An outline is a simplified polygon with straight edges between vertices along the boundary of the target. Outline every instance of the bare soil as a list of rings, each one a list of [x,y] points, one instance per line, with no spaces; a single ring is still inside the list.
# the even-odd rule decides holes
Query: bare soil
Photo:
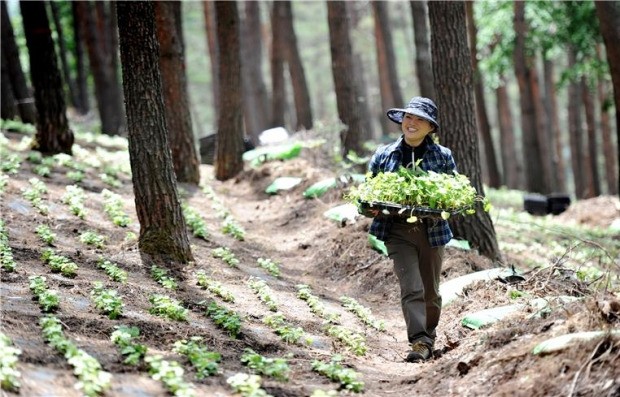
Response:
[[[114,378],[107,396],[166,396],[163,385],[149,377],[146,365],[130,366],[122,364],[122,357],[109,338],[118,324],[138,326],[141,331],[140,342],[148,346],[148,354],[160,354],[185,366],[185,380],[193,383],[201,396],[226,396],[235,395],[225,379],[238,372],[252,373],[238,359],[247,347],[267,357],[287,357],[291,370],[288,383],[263,376],[262,387],[273,396],[310,396],[316,390],[339,390],[338,395],[354,395],[311,369],[312,360],[328,361],[333,354],[342,354],[344,365],[358,372],[366,396],[556,396],[620,396],[620,344],[612,337],[586,342],[552,354],[532,355],[533,347],[551,337],[577,331],[619,329],[618,297],[614,293],[597,291],[557,267],[533,268],[530,263],[550,264],[550,258],[532,253],[527,257],[508,253],[504,264],[522,270],[527,281],[515,285],[493,280],[475,283],[465,289],[458,300],[443,309],[433,360],[413,365],[404,361],[408,348],[397,283],[389,259],[370,248],[366,237],[370,219],[360,218],[354,223],[337,223],[322,215],[326,210],[343,203],[341,188],[318,199],[303,199],[302,192],[313,183],[334,174],[306,152],[299,158],[285,162],[271,162],[243,172],[235,180],[215,182],[211,166],[202,165],[203,179],[246,232],[243,242],[221,232],[222,220],[213,206],[215,200],[196,187],[182,186],[183,198],[203,216],[210,234],[206,240],[190,237],[195,261],[176,273],[179,289],[165,289],[151,278],[150,265],[141,259],[136,241],[125,241],[127,230],[139,234],[130,177],[121,174],[122,187],[112,188],[101,181],[98,169],[89,169],[82,185],[87,194],[85,220],[75,217],[61,201],[66,185],[74,184],[66,177],[67,168],[55,167],[50,177],[42,178],[50,191],[43,199],[50,207],[49,216],[41,215],[21,194],[33,174],[33,165],[24,160],[18,174],[10,175],[0,206],[17,268],[14,272],[1,271],[1,329],[21,351],[18,368],[21,372],[21,396],[77,396],[74,374],[66,359],[45,343],[38,322],[43,315],[28,287],[28,276],[45,275],[50,288],[60,291],[60,308],[55,314],[62,322],[65,335],[97,359]],[[522,312],[478,331],[461,326],[462,317],[475,311],[516,302],[509,297],[514,290],[536,297],[567,295],[581,298],[541,317]],[[364,336],[369,352],[359,357],[324,332],[324,320],[311,312],[306,302],[296,297],[298,284],[307,284],[330,312],[339,313],[342,325]],[[310,344],[285,344],[261,319],[271,313],[246,284],[250,276],[264,279],[273,291],[273,297],[287,320],[313,337]],[[198,381],[186,358],[173,352],[174,341],[201,335],[209,349],[222,354],[218,375]],[[51,271],[40,257],[46,246],[33,231],[40,224],[48,224],[58,236],[53,248],[79,265],[78,276],[70,279]],[[443,272],[444,281],[497,265],[475,252],[448,247]],[[125,305],[122,318],[112,321],[95,309],[89,295],[96,280],[119,292]],[[190,312],[187,322],[172,321],[150,314],[148,297],[156,292],[179,299]],[[205,315],[205,302],[213,301],[239,313],[242,318],[241,335],[232,339]],[[132,222],[126,229],[115,226],[104,214],[100,192],[105,188],[121,195]],[[339,303],[342,295],[353,297],[386,324],[384,333],[368,327]],[[202,270],[235,294],[235,303],[227,303],[195,284],[197,270]],[[299,176],[305,180],[293,190],[270,196],[263,191],[277,176]],[[129,273],[126,284],[112,282],[96,264],[99,256],[114,262]],[[104,249],[95,249],[80,242],[79,235],[88,229],[108,237]],[[211,253],[216,247],[229,247],[241,263],[234,269]],[[582,214],[600,208],[600,201],[593,201],[589,210],[570,210],[561,216],[563,221],[588,222]],[[282,274],[275,278],[257,265],[258,258],[269,258],[278,263]],[[511,231],[497,225],[498,240],[511,242]],[[620,217],[616,198],[608,198],[613,203],[604,207]],[[4,132],[15,143],[21,136]]]

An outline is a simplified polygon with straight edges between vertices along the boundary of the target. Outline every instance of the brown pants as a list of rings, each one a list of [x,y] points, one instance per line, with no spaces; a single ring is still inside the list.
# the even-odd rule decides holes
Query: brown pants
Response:
[[[442,302],[439,292],[440,275],[444,252],[444,247],[431,247],[428,242],[426,226],[422,224],[415,224],[395,223],[385,243],[388,253],[394,264],[394,271],[400,283],[402,309],[407,328],[408,339],[410,343],[423,342],[432,348],[436,337],[436,329],[440,317]]]

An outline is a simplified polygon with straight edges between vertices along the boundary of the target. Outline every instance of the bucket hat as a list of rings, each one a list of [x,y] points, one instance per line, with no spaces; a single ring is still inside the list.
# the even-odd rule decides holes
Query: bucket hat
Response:
[[[438,113],[437,107],[431,99],[424,97],[420,97],[418,96],[411,99],[405,108],[392,108],[387,111],[387,115],[389,119],[398,124],[402,124],[404,114],[407,113],[420,117],[428,121],[435,126],[436,129],[440,127],[437,121]]]

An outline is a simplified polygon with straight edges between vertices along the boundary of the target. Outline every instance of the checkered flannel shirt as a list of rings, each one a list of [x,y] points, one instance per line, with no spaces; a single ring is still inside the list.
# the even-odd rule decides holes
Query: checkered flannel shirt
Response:
[[[402,148],[404,140],[402,135],[396,142],[378,148],[369,163],[368,170],[372,172],[373,176],[380,172],[394,172],[401,166],[403,153]],[[439,173],[451,173],[456,172],[456,164],[449,149],[433,142],[428,136],[427,139],[427,149],[419,165],[424,171],[433,171]],[[451,230],[447,221],[443,220],[425,220],[427,222],[427,230],[429,243],[433,248],[447,244],[452,239],[453,235]],[[380,240],[384,241],[388,236],[393,223],[393,217],[378,215],[372,222],[369,232]]]

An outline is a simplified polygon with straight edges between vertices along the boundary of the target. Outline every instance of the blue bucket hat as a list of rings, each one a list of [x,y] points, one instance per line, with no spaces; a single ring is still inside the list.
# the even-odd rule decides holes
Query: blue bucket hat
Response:
[[[389,119],[398,124],[402,124],[403,118],[405,113],[411,114],[422,118],[428,121],[435,126],[435,130],[439,128],[439,125],[437,121],[438,113],[437,107],[431,99],[424,97],[413,97],[406,106],[404,109],[396,108],[392,108],[387,111],[387,115]]]

